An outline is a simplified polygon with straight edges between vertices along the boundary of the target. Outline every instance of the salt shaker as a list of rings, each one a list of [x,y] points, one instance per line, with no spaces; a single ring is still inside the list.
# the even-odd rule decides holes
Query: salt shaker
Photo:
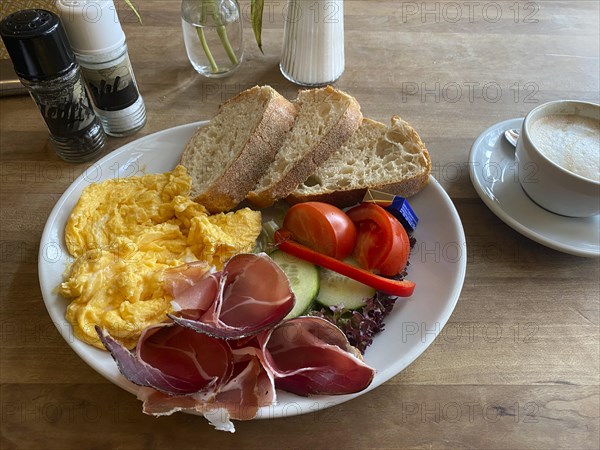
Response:
[[[96,112],[106,133],[113,136],[126,136],[134,133],[143,127],[146,121],[146,112],[143,100],[139,92],[130,61],[126,41],[113,0],[57,0],[56,5],[70,42],[79,63]]]
[[[44,119],[50,134],[50,139],[58,155],[65,161],[77,163],[88,161],[97,157],[105,143],[105,135],[88,98],[80,74],[80,70],[58,17],[51,12],[41,9],[28,9],[16,12],[6,17],[0,24],[0,33],[13,64],[15,71],[37,105]]]
[[[344,43],[344,0],[318,0],[314,1],[298,0],[288,0],[284,28],[284,37],[280,67],[282,74],[291,82],[305,86],[319,86],[334,82],[342,75],[345,66]]]

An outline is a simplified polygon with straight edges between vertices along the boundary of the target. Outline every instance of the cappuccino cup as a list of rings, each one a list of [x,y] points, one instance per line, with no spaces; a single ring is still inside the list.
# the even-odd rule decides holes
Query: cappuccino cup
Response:
[[[556,214],[573,217],[590,217],[600,213],[600,106],[592,103],[568,100],[561,100],[543,104],[533,109],[524,119],[515,154],[520,184],[529,197],[540,206]]]

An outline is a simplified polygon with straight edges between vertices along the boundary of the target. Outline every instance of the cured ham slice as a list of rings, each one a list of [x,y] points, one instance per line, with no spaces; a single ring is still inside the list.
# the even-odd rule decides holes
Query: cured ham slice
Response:
[[[194,285],[206,275],[210,273],[210,267],[206,261],[194,261],[165,271],[164,290],[170,295],[175,298],[179,296],[189,288]]]
[[[97,327],[100,338],[115,360],[122,374],[130,381],[141,386],[137,397],[142,400],[144,413],[158,416],[171,414],[178,411],[190,411],[202,414],[218,429],[234,432],[235,428],[229,419],[249,420],[255,417],[260,407],[275,404],[275,388],[273,376],[264,366],[257,340],[247,338],[237,341],[219,340],[172,323],[158,325],[144,331],[133,354]]]
[[[168,415],[180,411],[194,412],[203,414],[206,419],[218,429],[233,432],[235,428],[230,419],[249,420],[255,418],[260,407],[275,404],[275,389],[273,377],[265,368],[261,360],[261,351],[255,347],[245,347],[233,350],[233,371],[229,380],[217,389],[210,392],[199,392],[181,396],[175,396],[163,393],[150,388],[142,388],[138,393],[138,398],[143,401],[143,409],[144,413],[157,416]]]
[[[172,303],[175,310],[194,310],[202,312],[208,310],[214,301],[218,294],[220,277],[220,273],[211,273],[210,268],[206,262],[202,261],[196,261],[165,271],[164,291],[173,298]]]
[[[225,265],[220,276],[218,294],[209,309],[202,313],[181,311],[176,314],[168,314],[171,319],[182,326],[223,339],[235,339],[253,335],[280,322],[293,308],[295,300],[286,275],[266,254],[240,254],[231,258]]]
[[[231,258],[220,273],[211,273],[205,265],[193,263],[167,272],[165,288],[180,308],[177,313],[168,315],[174,322],[156,325],[143,331],[134,353],[129,351],[97,326],[96,331],[125,377],[139,386],[138,396],[143,402],[143,412],[153,415],[168,415],[178,411],[187,411],[202,414],[219,430],[235,431],[231,419],[248,420],[256,417],[261,407],[276,404],[276,387],[303,396],[322,394],[349,394],[365,389],[372,381],[375,370],[364,363],[359,351],[350,345],[344,333],[327,320],[316,317],[303,317],[282,321],[293,307],[295,299],[286,276],[267,255],[242,254]]]
[[[285,321],[273,329],[259,336],[266,366],[274,375],[276,388],[304,396],[322,394],[327,395],[355,393],[364,389],[371,383],[376,371],[364,363],[359,351],[350,345],[345,335],[337,327],[326,320],[316,317],[300,317]]]
[[[100,339],[111,354],[122,374],[132,382],[141,386],[151,387],[161,392],[172,395],[180,395],[213,390],[221,384],[229,379],[233,370],[233,355],[227,343],[173,324],[162,324],[145,329],[133,354],[98,327],[95,327]]]

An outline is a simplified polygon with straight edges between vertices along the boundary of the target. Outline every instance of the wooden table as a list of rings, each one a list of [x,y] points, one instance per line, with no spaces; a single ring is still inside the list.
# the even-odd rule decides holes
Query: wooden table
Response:
[[[201,418],[180,414],[158,419],[143,415],[138,400],[95,373],[66,344],[47,315],[38,285],[37,256],[42,229],[55,201],[86,166],[62,163],[51,150],[43,123],[32,101],[25,96],[0,99],[1,191],[1,440],[1,448],[312,448],[590,448],[599,447],[599,259],[585,259],[553,251],[518,234],[498,219],[479,199],[469,179],[467,161],[471,143],[487,127],[501,120],[523,116],[538,103],[562,97],[599,102],[598,1],[403,2],[346,0],[345,8],[347,66],[337,86],[358,97],[365,115],[385,122],[395,113],[414,124],[428,146],[434,163],[433,173],[453,199],[463,221],[469,252],[467,275],[461,297],[449,323],[431,347],[404,371],[367,395],[321,412],[283,419],[237,423],[237,434],[215,432]],[[274,2],[264,30],[265,56],[259,54],[246,21],[246,59],[238,73],[222,81],[208,81],[192,71],[183,48],[177,0],[137,2],[145,25],[135,24],[132,14],[122,14],[135,72],[148,110],[148,124],[136,137],[109,140],[107,152],[148,133],[211,117],[221,102],[249,85],[269,83],[291,98],[297,88],[284,80],[278,70],[283,1]]]

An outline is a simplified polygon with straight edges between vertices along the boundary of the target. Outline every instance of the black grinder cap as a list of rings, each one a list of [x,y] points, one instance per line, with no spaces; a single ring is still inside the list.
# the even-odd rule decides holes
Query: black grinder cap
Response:
[[[69,71],[76,64],[74,55],[63,27],[58,16],[49,11],[41,9],[26,9],[14,13],[6,17],[0,24],[0,34],[13,63],[15,71],[22,78],[33,81],[41,81],[61,75]]]

